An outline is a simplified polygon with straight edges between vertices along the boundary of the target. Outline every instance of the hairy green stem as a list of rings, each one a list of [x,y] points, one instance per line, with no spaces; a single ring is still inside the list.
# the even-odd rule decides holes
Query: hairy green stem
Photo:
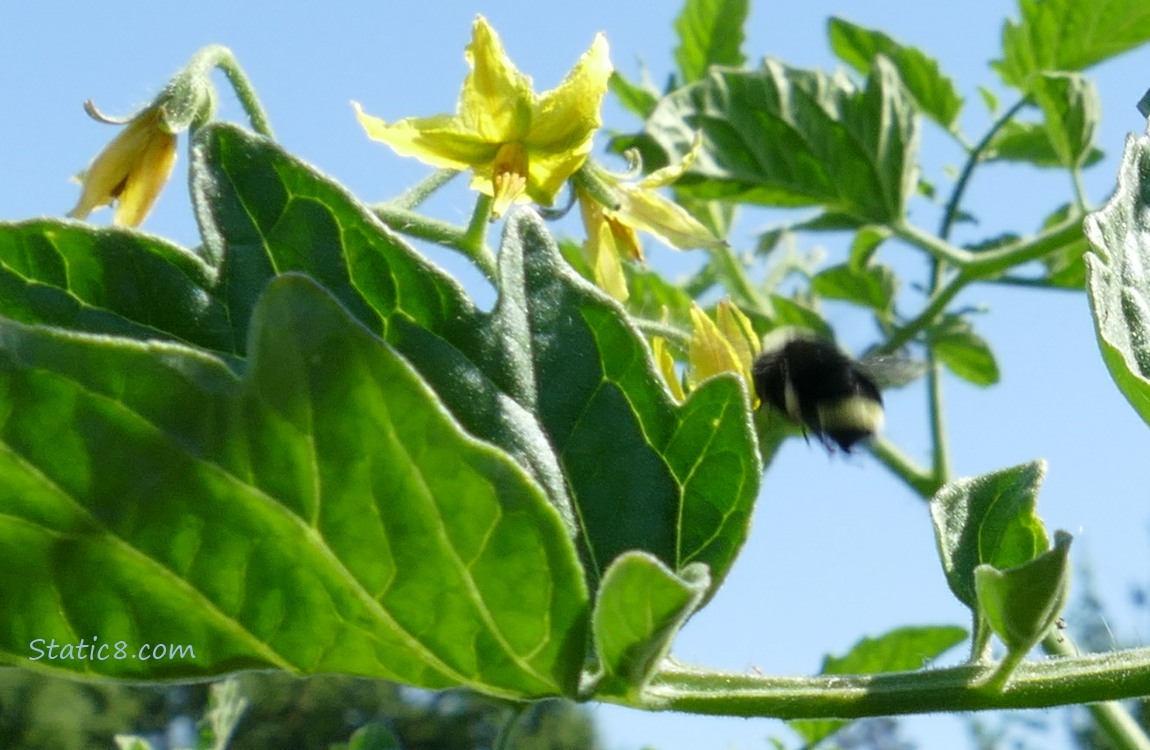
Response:
[[[1150,694],[1150,647],[1074,657],[1022,662],[1002,692],[991,691],[977,685],[994,671],[994,666],[974,665],[906,672],[863,675],[824,675],[809,677],[784,677],[712,671],[678,664],[665,664],[637,700],[619,699],[624,704],[647,710],[667,710],[714,715],[791,719],[850,718],[943,712],[1003,709],[1040,708],[1123,699]]]
[[[1086,707],[1100,730],[1104,732],[1115,750],[1150,750],[1150,740],[1145,731],[1120,703],[1113,701],[1090,703]],[[1054,630],[1043,639],[1042,648],[1049,656],[1064,657],[1072,657],[1077,655],[1077,649],[1064,631]]]
[[[461,170],[447,169],[439,169],[434,172],[395,198],[387,203],[397,208],[410,210],[415,208],[443,186],[459,174]]]
[[[469,242],[467,232],[452,224],[427,217],[412,211],[397,207],[389,203],[374,204],[371,209],[374,214],[389,227],[399,233],[433,242],[457,250],[472,260],[483,274],[493,282],[497,282],[497,273],[495,256],[483,243],[473,247]]]
[[[485,242],[487,229],[491,220],[494,197],[480,193],[470,220],[463,237],[463,242],[476,253],[481,252],[486,246]],[[491,262],[494,266],[494,258],[490,258]]]
[[[981,140],[970,150],[966,161],[946,206],[938,235],[943,240],[947,240],[957,218],[962,199],[975,169],[981,161],[983,155],[1000,129],[1010,122],[1028,102],[1028,98],[1022,98],[1008,109],[1002,115],[990,128]]]
[[[660,336],[676,347],[685,350],[690,346],[691,334],[671,324],[647,319],[632,317],[632,321],[640,331],[649,336]]]
[[[906,484],[923,499],[929,499],[941,486],[932,474],[916,464],[900,450],[886,439],[880,436],[871,441],[868,445],[868,449],[885,467]]]
[[[917,316],[895,331],[884,344],[877,348],[877,352],[884,354],[889,354],[897,351],[907,344],[919,333],[927,328],[936,319],[959,292],[969,283],[969,277],[961,273],[954,276],[945,284],[933,293],[927,305]]]
[[[239,65],[230,49],[220,45],[210,45],[198,51],[188,67],[196,66],[205,78],[211,68],[218,68],[223,72],[231,84],[240,103],[248,117],[253,130],[270,138],[275,138],[268,117],[250,81]]]
[[[1023,241],[985,252],[974,254],[965,262],[958,265],[972,280],[988,279],[997,276],[1019,265],[1045,257],[1083,238],[1082,216],[1076,214]]]

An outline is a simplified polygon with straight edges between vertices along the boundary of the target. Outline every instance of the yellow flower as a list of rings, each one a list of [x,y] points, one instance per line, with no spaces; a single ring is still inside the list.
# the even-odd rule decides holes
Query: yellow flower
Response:
[[[721,372],[734,371],[742,376],[752,397],[752,406],[757,408],[752,370],[753,361],[760,351],[761,343],[754,331],[749,319],[728,300],[723,300],[717,306],[715,322],[711,319],[693,302],[690,314],[692,325],[692,337],[689,345],[687,379],[688,386],[692,389],[705,379]]]
[[[582,174],[587,178],[576,191],[587,236],[584,251],[595,274],[594,283],[624,302],[628,295],[619,258],[642,262],[643,254],[638,232],[642,231],[677,249],[710,248],[725,244],[680,205],[660,194],[656,189],[674,182],[689,167],[698,151],[700,141],[697,136],[694,146],[681,163],[663,168],[636,182],[627,182],[590,163],[584,166]],[[600,183],[600,191],[587,190],[588,180]],[[617,259],[610,262],[602,260],[608,256]]]
[[[95,208],[117,202],[113,220],[116,225],[135,227],[142,223],[170,176],[176,157],[177,136],[166,129],[161,106],[153,104],[124,123],[103,116],[90,101],[84,104],[89,115],[101,122],[125,125],[124,129],[100,152],[79,178],[83,187],[77,204],[67,215],[82,220]]]
[[[586,196],[581,189],[577,189],[576,194],[580,207],[587,235],[583,250],[591,270],[594,283],[620,301],[625,302],[630,296],[620,259],[624,256],[632,260],[641,260],[642,256],[638,246],[638,240],[633,231],[608,216],[593,200]]]
[[[508,58],[495,32],[481,15],[474,21],[472,41],[465,55],[471,70],[460,93],[456,114],[401,120],[392,124],[367,114],[353,101],[359,120],[371,138],[385,143],[401,155],[414,157],[435,167],[473,170],[472,188],[494,197],[492,215],[498,218],[512,203],[530,200],[549,206],[566,180],[582,165],[591,149],[593,133],[601,126],[600,107],[612,69],[606,39],[600,34],[559,87],[538,96],[533,92],[531,79],[520,72]]]

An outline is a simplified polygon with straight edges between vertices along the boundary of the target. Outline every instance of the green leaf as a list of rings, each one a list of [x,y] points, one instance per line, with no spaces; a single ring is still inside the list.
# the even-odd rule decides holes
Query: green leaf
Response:
[[[796,221],[779,224],[761,233],[756,248],[756,253],[764,254],[771,252],[785,235],[806,231],[815,232],[854,231],[863,226],[857,219],[842,214],[828,213],[819,213],[812,217]]]
[[[791,68],[770,58],[756,72],[714,68],[708,78],[678,90],[662,100],[647,124],[647,132],[668,155],[687,154],[698,130],[703,134],[703,149],[692,166],[676,184],[676,189],[701,199],[718,199],[783,206],[818,205],[864,222],[889,223],[903,216],[907,199],[917,186],[916,148],[918,140],[914,107],[892,64],[880,57],[874,64],[864,90],[860,90],[844,75],[829,77],[820,72]]]
[[[1012,120],[999,130],[984,155],[984,161],[1005,161],[1026,163],[1041,168],[1065,168],[1064,160],[1059,154],[1051,140],[1050,130],[1043,123],[1029,123]],[[1104,159],[1104,152],[1092,146],[1082,158],[1081,167],[1089,167]]]
[[[1044,73],[1034,78],[1032,85],[1032,95],[1045,113],[1045,125],[1052,146],[1062,166],[1069,168],[1082,168],[1093,152],[1093,140],[1101,115],[1101,106],[1096,88],[1090,80],[1078,74],[1054,73]]]
[[[803,300],[785,297],[778,295],[770,295],[769,299],[775,315],[769,320],[770,328],[793,326],[811,331],[828,338],[833,338],[833,330],[820,314]],[[756,324],[756,330],[767,326]]]
[[[959,377],[981,387],[986,387],[999,381],[999,372],[994,355],[987,342],[975,333],[967,319],[958,315],[946,314],[927,333],[927,339],[936,357],[952,372]]]
[[[968,634],[963,628],[952,626],[901,627],[876,638],[866,637],[854,645],[848,653],[840,657],[827,655],[820,674],[868,674],[921,669],[928,663],[964,640]],[[798,732],[808,746],[813,746],[851,722],[838,720],[799,720],[789,722],[790,727]]]
[[[661,93],[646,85],[633,83],[616,71],[611,74],[609,81],[609,88],[625,109],[644,119],[650,116],[658,102]]]
[[[882,265],[871,265],[860,269],[847,264],[840,264],[821,271],[811,279],[811,288],[814,293],[822,297],[841,300],[872,309],[883,317],[887,317],[892,311],[894,295],[897,290],[897,279],[891,269]]]
[[[1103,358],[1116,385],[1146,423],[1150,424],[1150,327],[1150,283],[1147,272],[1150,263],[1150,137],[1131,137],[1127,141],[1118,177],[1118,187],[1109,201],[1102,209],[1087,216],[1085,223],[1086,237],[1093,250],[1085,255],[1087,284],[1096,333]]]
[[[329,289],[362,323],[400,351],[418,369],[455,416],[472,435],[501,447],[529,469],[575,532],[574,513],[559,463],[535,415],[522,405],[531,374],[508,348],[500,313],[489,317],[476,308],[459,284],[393,234],[343,188],[266,139],[229,124],[217,123],[200,129],[193,144],[191,169],[194,201],[209,253],[221,263],[221,285],[238,335],[245,331],[258,294],[277,273],[304,272]]]
[[[992,64],[1008,85],[1028,92],[1034,76],[1040,73],[1060,71],[1067,72],[1080,71],[1139,46],[1150,39],[1150,6],[1141,0],[1093,0],[1089,3],[1078,0],[1019,0],[1021,20],[1007,20],[1003,29],[1002,44],[1003,58]]]
[[[975,585],[980,613],[986,618],[991,628],[1009,650],[1025,656],[1055,624],[1066,602],[1069,585],[1069,549],[1072,536],[1060,530],[1055,535],[1055,544],[1053,548],[1020,565],[1002,570],[988,564],[978,566],[975,570]]]
[[[558,514],[528,475],[504,453],[467,435],[410,366],[308,278],[292,275],[274,280],[257,305],[250,329],[248,368],[240,379],[216,359],[177,345],[78,335],[0,320],[0,439],[5,447],[0,465],[0,545],[8,552],[0,574],[0,595],[9,613],[0,623],[0,663],[67,673],[133,679],[196,679],[249,668],[360,675],[431,688],[465,686],[496,695],[525,697],[574,693],[584,655],[589,603],[581,567]],[[123,642],[129,655],[146,644],[174,644],[192,649],[176,660],[34,658],[36,638],[66,644]]]
[[[869,75],[874,60],[880,55],[886,57],[895,68],[923,113],[948,130],[954,130],[963,102],[950,78],[942,73],[936,61],[915,47],[904,45],[881,31],[864,28],[839,18],[831,17],[828,21],[828,32],[832,50],[837,57],[864,75]]]
[[[601,575],[615,558],[629,550],[647,550],[675,572],[696,561],[708,565],[716,585],[725,575],[745,537],[761,474],[745,387],[735,375],[718,376],[703,383],[682,405],[674,404],[652,360],[647,343],[615,301],[574,273],[564,262],[540,218],[524,210],[508,217],[501,251],[502,297],[497,308],[508,349],[521,354],[518,370],[531,375],[534,389],[526,402],[530,411],[537,413],[560,460],[578,510],[583,545],[593,579]]]
[[[97,228],[84,224],[53,219],[38,219],[15,223],[0,223],[0,315],[26,323],[51,325],[74,330],[144,339],[167,338],[230,354],[239,350],[228,321],[228,312],[213,291],[217,270],[191,252],[156,237],[116,227]]]
[[[704,78],[712,65],[738,67],[746,63],[741,48],[744,37],[744,26],[749,10],[748,0],[687,0],[673,25],[680,41],[673,54],[683,83],[691,83]]]
[[[949,483],[939,490],[930,501],[930,511],[943,566],[950,588],[960,601],[977,612],[974,571],[979,565],[988,564],[1002,570],[1028,562],[1048,548],[1049,542],[1044,526],[1036,513],[1037,493],[1045,472],[1045,461],[1035,462]]]
[[[881,244],[891,237],[891,233],[889,229],[879,226],[864,226],[858,230],[851,245],[848,263],[851,268],[858,270],[863,270],[868,266]]]
[[[698,607],[710,586],[710,578],[705,565],[695,564],[688,566],[679,574],[674,573],[655,558],[643,552],[629,552],[615,559],[604,575],[598,593],[592,618],[594,638],[602,672],[596,691],[596,695],[633,696],[640,691],[669,650],[672,640],[686,620]]]

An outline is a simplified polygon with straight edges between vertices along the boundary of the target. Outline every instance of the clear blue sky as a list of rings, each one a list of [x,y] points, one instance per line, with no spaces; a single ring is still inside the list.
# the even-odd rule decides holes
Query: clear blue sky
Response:
[[[579,3],[467,2],[245,2],[159,3],[136,0],[100,4],[68,0],[50,3],[5,3],[0,17],[0,97],[7,110],[0,127],[0,219],[64,214],[75,202],[79,189],[69,181],[115,132],[86,118],[80,104],[90,97],[104,112],[122,115],[145,103],[199,47],[213,42],[230,46],[255,83],[282,144],[371,201],[391,197],[427,171],[365,138],[348,105],[353,98],[386,120],[451,111],[465,70],[462,54],[475,13],[485,13],[519,67],[545,89],[556,84],[600,30],[607,34],[616,68],[635,78],[642,59],[658,83],[669,73],[676,3],[587,0]],[[795,674],[816,672],[825,651],[841,653],[860,638],[906,624],[966,624],[967,614],[946,589],[924,506],[870,458],[829,459],[820,448],[789,443],[766,477],[749,542],[723,590],[684,630],[673,651],[681,660],[731,669]],[[951,380],[946,385],[955,474],[970,475],[1043,457],[1051,463],[1039,507],[1050,529],[1065,528],[1076,536],[1074,558],[1090,568],[1113,614],[1109,625],[1119,639],[1144,644],[1147,622],[1127,606],[1131,585],[1146,580],[1149,483],[1138,469],[1150,452],[1150,434],[1108,380],[1097,352],[1084,295],[976,287],[960,301],[991,308],[976,324],[998,353],[1003,383],[985,393]],[[974,140],[989,121],[974,88],[981,84],[1002,91],[985,62],[997,56],[1003,16],[1015,13],[1013,3],[806,2],[756,5],[744,47],[752,61],[769,54],[796,65],[835,68],[825,40],[825,18],[834,12],[923,48],[938,58],[968,101],[962,128]],[[594,708],[609,749],[765,748],[767,736],[794,739],[780,722],[649,714],[612,707]],[[1046,210],[1071,196],[1066,178],[1017,168],[993,168],[976,177],[969,206],[984,222],[959,240],[1034,228]],[[1133,106],[1150,82],[1150,52],[1143,49],[1096,69],[1105,113],[1098,141],[1108,158],[1086,174],[1088,197],[1099,205],[1111,191],[1125,134],[1145,127]],[[911,455],[925,460],[924,395],[913,389],[889,396],[888,435]],[[197,237],[180,170],[144,228],[188,245]],[[909,719],[905,733],[930,749],[970,746],[954,717]],[[959,156],[928,128],[924,139],[926,176],[945,190]],[[832,306],[828,311],[848,343],[867,344],[872,331],[862,315]],[[738,249],[749,249],[768,216],[747,216],[730,239]],[[434,204],[440,218],[463,221],[471,206],[462,192]],[[656,266],[684,267],[671,251],[651,245],[647,253]],[[606,110],[607,126],[625,131],[637,125],[613,105]],[[937,217],[921,205],[913,218],[932,229]],[[221,115],[238,116],[224,86]],[[834,259],[842,242],[818,237]],[[913,256],[891,247],[893,263]]]

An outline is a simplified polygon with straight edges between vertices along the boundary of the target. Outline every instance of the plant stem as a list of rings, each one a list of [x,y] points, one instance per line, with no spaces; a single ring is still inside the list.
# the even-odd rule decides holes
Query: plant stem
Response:
[[[951,231],[957,218],[962,199],[974,170],[980,162],[984,153],[999,130],[1012,120],[1030,100],[1024,97],[1009,108],[1003,114],[990,128],[981,140],[970,150],[965,164],[945,209],[938,235],[944,241],[949,239]]]
[[[268,117],[250,81],[239,65],[230,49],[220,45],[210,45],[197,52],[189,66],[198,66],[201,70],[201,74],[206,77],[211,68],[218,68],[223,72],[231,84],[238,100],[248,116],[253,130],[270,138],[275,138]]]
[[[952,300],[969,282],[969,277],[961,273],[954,276],[943,286],[932,295],[928,304],[917,316],[897,330],[893,334],[877,351],[884,354],[889,354],[899,350],[908,343],[920,332],[930,325]]]
[[[616,699],[621,703],[646,710],[669,710],[714,715],[791,719],[842,718],[998,709],[1040,708],[1114,700],[1150,694],[1150,647],[1074,657],[1025,662],[1017,666],[1003,692],[990,692],[976,685],[994,671],[994,666],[970,665],[921,671],[862,675],[823,675],[811,677],[785,677],[711,671],[673,663],[664,665],[638,699]]]
[[[434,172],[395,198],[387,203],[397,208],[410,210],[415,208],[436,191],[459,174],[461,170],[445,169],[439,169]]]
[[[1112,701],[1097,703],[1092,703],[1086,706],[1098,726],[1106,735],[1116,750],[1150,750],[1150,740],[1145,731],[1120,703]],[[1073,657],[1078,651],[1064,631],[1052,631],[1042,642],[1043,651],[1052,656]]]
[[[382,203],[371,206],[372,212],[389,227],[397,232],[429,241],[457,250],[471,259],[485,276],[494,283],[497,279],[497,272],[494,254],[482,242],[477,246],[470,245],[467,232],[449,223],[427,217],[389,203]]]
[[[889,470],[906,484],[923,499],[929,499],[937,490],[941,486],[930,472],[920,467],[885,438],[878,437],[869,443],[868,448],[872,454]]]

